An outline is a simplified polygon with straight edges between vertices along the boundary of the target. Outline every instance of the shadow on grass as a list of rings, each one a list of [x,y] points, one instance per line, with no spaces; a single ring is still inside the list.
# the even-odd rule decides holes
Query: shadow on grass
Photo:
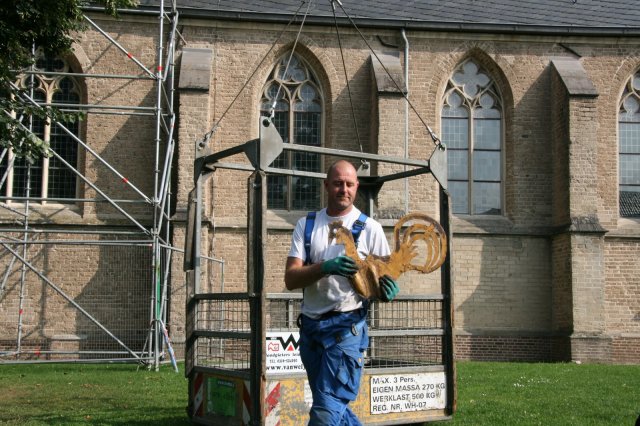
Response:
[[[10,420],[6,423],[0,421],[1,424],[16,425],[85,425],[89,424],[94,425],[120,425],[143,426],[149,425],[160,426],[185,426],[193,424],[188,417],[186,413],[181,414],[174,410],[163,409],[151,412],[147,410],[124,410],[119,412],[109,413],[102,412],[97,414],[87,410],[83,413],[70,413],[67,415],[57,415],[54,417],[42,414],[38,415],[24,415],[17,419]]]
[[[115,420],[95,421],[92,419],[88,419],[83,421],[76,419],[66,418],[50,419],[42,418],[38,419],[34,418],[23,424],[27,425],[31,424],[62,425],[78,425],[82,424],[101,425],[120,425],[143,426],[151,425],[158,426],[182,426],[193,425],[189,418],[176,416],[177,417],[168,417],[156,420],[141,420],[137,421],[125,420]]]
[[[186,415],[182,416],[156,418],[158,419],[150,421],[152,420],[129,421],[131,420],[123,421],[119,421],[109,422],[110,425],[125,425],[140,426],[152,424],[155,426],[173,426],[194,425]]]

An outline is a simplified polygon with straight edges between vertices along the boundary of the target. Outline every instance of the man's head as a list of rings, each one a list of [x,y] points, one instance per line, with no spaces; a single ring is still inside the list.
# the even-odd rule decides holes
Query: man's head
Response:
[[[328,195],[327,213],[331,216],[340,216],[348,213],[351,209],[355,200],[359,183],[356,170],[352,164],[345,160],[340,160],[333,163],[329,168],[327,172],[327,177],[324,182],[325,189]]]

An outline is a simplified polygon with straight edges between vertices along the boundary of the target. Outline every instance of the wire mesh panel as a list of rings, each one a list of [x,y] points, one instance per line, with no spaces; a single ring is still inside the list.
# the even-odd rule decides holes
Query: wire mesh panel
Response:
[[[70,244],[64,241],[46,240],[42,237],[37,245],[33,239],[26,247],[22,244],[6,245],[4,250],[0,250],[0,274],[4,277],[0,301],[0,361],[15,360],[85,360],[135,358],[143,352],[149,335],[152,288],[152,253],[150,245],[129,245],[125,242],[108,244],[99,240]],[[26,260],[28,266],[5,248],[13,250]]]
[[[438,296],[409,296],[405,298],[399,298],[390,303],[371,303],[368,320],[370,337],[370,344],[367,354],[367,367],[388,368],[409,366],[438,365],[443,364],[443,341],[442,298]],[[248,299],[238,299],[236,295],[217,294],[207,296],[207,300],[199,300],[195,318],[195,331],[197,338],[195,362],[197,366],[231,369],[249,369],[250,343],[250,309]],[[297,295],[268,295],[265,312],[266,328],[268,332],[298,331],[297,319],[300,314],[302,298]],[[211,297],[219,298],[212,301]]]
[[[371,329],[376,330],[400,331],[405,330],[436,330],[442,328],[442,298],[416,298],[404,299],[399,297],[391,303],[374,303],[370,309],[369,322]]]
[[[374,368],[389,368],[414,366],[437,365],[443,365],[442,336],[410,335],[396,335],[392,336],[370,336],[370,345],[367,354],[367,367]]]
[[[367,352],[366,366],[370,368],[387,368],[430,365],[440,365],[444,363],[443,353],[443,300],[441,296],[411,296],[399,297],[391,303],[382,303],[372,302],[367,320],[369,327],[370,343]],[[269,295],[266,312],[266,326],[268,331],[298,331],[296,321],[301,311],[301,295]]]
[[[196,321],[196,330],[200,330],[229,332],[250,331],[249,316],[250,311],[248,300],[229,300],[224,299],[220,300],[201,300],[198,307]]]
[[[370,335],[370,344],[368,352],[368,366],[373,367],[390,367],[432,365],[438,365],[443,364],[443,344],[442,297],[428,297],[422,298],[395,299],[392,303],[375,303],[372,307],[369,315]]]
[[[268,331],[298,331],[297,319],[301,312],[301,298],[268,298],[265,311],[266,313],[266,326]]]
[[[201,337],[197,339],[196,349],[196,366],[203,367],[213,367],[221,369],[236,370],[248,370],[250,367],[250,356],[251,350],[250,341],[246,339],[226,338],[213,338]]]
[[[209,299],[198,300],[195,316],[195,329],[194,333],[196,337],[195,350],[195,366],[235,370],[248,370],[250,366],[251,343],[250,338],[250,311],[249,300],[243,295],[218,294],[219,299]]]

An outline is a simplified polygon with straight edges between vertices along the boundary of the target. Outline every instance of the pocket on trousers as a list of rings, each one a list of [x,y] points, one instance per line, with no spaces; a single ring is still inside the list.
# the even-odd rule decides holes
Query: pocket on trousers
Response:
[[[353,350],[343,349],[340,363],[336,371],[336,380],[342,385],[336,391],[336,396],[354,401],[358,394],[364,361],[362,353]]]

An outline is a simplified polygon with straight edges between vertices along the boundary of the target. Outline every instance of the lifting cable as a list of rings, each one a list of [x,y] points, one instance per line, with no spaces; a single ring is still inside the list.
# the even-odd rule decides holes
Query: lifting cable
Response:
[[[368,42],[352,18],[345,10],[340,0],[331,0],[332,6],[337,2],[343,12],[366,45],[381,65],[397,89],[403,96],[409,105],[426,129],[434,144],[440,149],[444,149],[442,142],[435,132],[431,128],[421,116],[413,104],[409,99],[407,94],[398,84],[382,61],[380,59],[374,50]],[[334,15],[335,17],[335,10]]]
[[[312,1],[309,1],[306,11],[301,23],[288,59],[285,69],[283,73],[283,77],[286,78],[290,64],[292,59],[302,30],[309,12]],[[277,104],[280,94],[282,88],[282,84],[278,84],[278,90],[274,98],[273,103],[270,110],[270,118],[272,122],[275,114],[275,108]],[[304,4],[304,0],[301,5]]]
[[[344,55],[339,29],[337,21],[336,10],[335,5],[336,1],[341,7],[344,12],[340,0],[331,0],[331,4],[339,47],[345,78],[347,88],[348,96],[350,103],[352,119],[353,119],[356,136],[360,151],[362,154],[363,149],[358,130],[357,120],[356,119],[352,96]]]
[[[214,59],[212,66],[213,78],[214,76],[213,84],[213,88],[214,92],[213,97],[213,113],[214,118],[217,110],[218,88],[217,82],[218,80],[217,59]],[[219,22],[220,0],[218,0],[217,3],[216,10],[215,25],[213,43],[213,51],[217,53],[218,47],[219,33],[218,28]]]
[[[407,93],[399,85],[388,69],[358,27],[352,17],[348,14],[340,0],[329,0],[333,11],[334,21],[343,67],[354,126],[359,147],[361,152],[363,152],[363,147],[360,139],[355,112],[343,50],[337,19],[335,4],[336,2],[344,14],[372,54],[378,61],[399,92],[407,102],[427,131],[433,142],[440,149],[444,149],[444,145],[439,137],[425,121],[409,98]],[[199,142],[200,147],[206,146],[219,127],[221,122],[232,107],[281,38],[297,17],[306,0],[301,0],[299,7],[273,43],[270,48],[253,71],[229,105],[212,127]],[[289,67],[312,3],[312,1],[309,1],[298,31],[289,57],[283,75],[286,76]],[[278,90],[270,110],[270,118],[273,119],[277,102],[282,86],[279,85]]]
[[[258,70],[275,47],[282,36],[296,18],[300,10],[306,1],[302,0],[297,10],[287,24],[279,34],[274,42],[250,75],[234,98],[214,125],[204,136],[198,143],[198,147],[205,147],[208,143],[219,127],[221,122],[240,96]],[[296,39],[296,44],[300,34],[300,30]],[[306,19],[306,13],[302,22],[304,25],[304,20]],[[307,14],[309,10],[308,6],[307,10]]]

